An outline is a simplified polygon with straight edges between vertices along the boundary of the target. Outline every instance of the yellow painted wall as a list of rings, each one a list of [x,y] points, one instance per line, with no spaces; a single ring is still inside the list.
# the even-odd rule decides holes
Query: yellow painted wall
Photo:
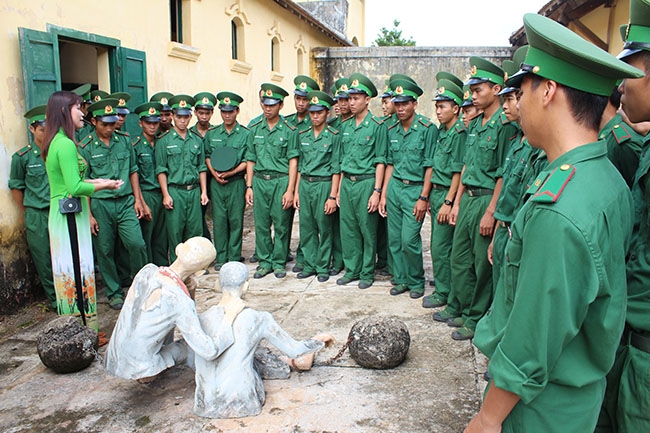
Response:
[[[619,0],[612,7],[608,8],[601,6],[580,18],[580,22],[587,27],[603,41],[607,43],[609,47],[608,51],[613,55],[617,55],[622,50],[623,42],[621,38],[619,29],[620,25],[628,23],[629,17],[629,1],[625,0]],[[574,25],[570,23],[569,28],[584,37],[587,37]]]

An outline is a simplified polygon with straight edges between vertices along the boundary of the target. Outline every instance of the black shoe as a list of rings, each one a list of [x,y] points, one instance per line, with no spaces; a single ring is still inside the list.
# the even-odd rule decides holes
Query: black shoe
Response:
[[[491,378],[491,375],[486,371],[483,375],[483,379],[488,382],[490,382]]]
[[[464,327],[463,327],[453,331],[451,336],[453,340],[459,341],[468,340],[473,338],[474,336],[474,331],[468,328]]]
[[[318,282],[322,282],[321,283],[325,282],[329,280],[329,276],[327,275],[319,275],[317,278]]]
[[[444,306],[447,304],[446,300],[442,300],[436,297],[432,294],[424,298],[422,302],[422,307],[425,308],[436,308]]]
[[[301,273],[304,269],[304,265],[298,263],[293,267],[292,271],[295,273]]]
[[[441,311],[433,313],[433,320],[444,323],[446,323],[450,320],[454,319],[455,318],[450,315],[443,309]]]
[[[257,256],[253,255],[249,260],[250,263],[257,263],[259,260]]]
[[[315,275],[315,272],[299,272],[296,276],[297,279],[303,279],[308,278]]]
[[[255,272],[253,277],[256,279],[259,279],[264,277],[272,272],[270,269],[262,268],[261,267]]]
[[[392,275],[389,271],[384,268],[380,269],[376,269],[375,271],[376,275],[384,277],[388,277]]]
[[[286,271],[282,269],[281,269],[274,271],[274,273],[275,277],[280,279],[286,277]]]
[[[245,263],[245,258],[244,256],[240,256],[239,261],[243,263],[244,261]]]
[[[417,299],[423,296],[424,295],[424,291],[411,290],[409,295],[411,299]]]
[[[429,286],[434,287],[435,287],[435,280],[433,279],[429,281]]]
[[[345,285],[351,282],[358,280],[358,278],[353,278],[344,276],[340,278],[336,281],[337,285]]]
[[[286,258],[286,261],[287,263],[292,261],[294,260],[294,256],[289,253]]]
[[[366,289],[372,286],[373,283],[372,282],[361,281],[358,285],[359,289]]]
[[[329,275],[332,276],[338,275],[342,270],[343,269],[337,268],[331,268],[329,272]]]
[[[390,295],[395,296],[399,295],[408,291],[409,290],[407,286],[404,284],[399,284],[390,289]]]

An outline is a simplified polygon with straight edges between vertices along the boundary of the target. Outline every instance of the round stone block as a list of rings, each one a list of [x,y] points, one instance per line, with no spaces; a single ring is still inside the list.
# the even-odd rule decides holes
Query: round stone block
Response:
[[[352,340],[349,345],[351,357],[360,365],[365,368],[382,369],[394,368],[402,363],[407,355],[410,344],[410,335],[407,327],[402,321],[392,318],[373,316],[364,319],[356,323],[352,328],[348,338]]]
[[[37,339],[37,348],[39,356],[44,365],[58,373],[69,373],[82,370],[90,365],[95,358],[97,334],[93,329],[81,325],[75,317],[67,316],[55,319],[44,329]]]

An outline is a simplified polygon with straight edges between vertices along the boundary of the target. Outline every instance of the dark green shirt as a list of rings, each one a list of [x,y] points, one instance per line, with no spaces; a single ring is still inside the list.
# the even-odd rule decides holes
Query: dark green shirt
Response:
[[[249,132],[248,128],[241,125],[237,122],[233,127],[233,128],[229,134],[223,124],[211,128],[206,134],[204,138],[204,150],[206,159],[210,159],[214,149],[218,147],[231,147],[238,150],[238,160],[237,165],[241,162],[246,160],[246,153],[247,141]]]
[[[366,116],[361,123],[357,126],[355,116],[343,121],[341,127],[341,171],[347,174],[354,175],[375,174],[377,164],[386,164],[388,140],[388,136],[386,127],[380,119],[368,112]]]
[[[449,187],[454,173],[461,173],[463,165],[463,157],[467,135],[467,131],[460,117],[448,130],[442,124],[438,130],[438,136],[434,151],[431,182],[438,185]]]
[[[84,158],[88,166],[86,173],[86,178],[93,179],[121,179],[124,183],[120,189],[116,190],[104,190],[98,191],[93,194],[93,198],[103,199],[123,197],[133,193],[130,181],[130,174],[138,171],[138,167],[136,163],[135,154],[128,134],[119,132],[114,132],[110,138],[110,145],[104,144],[97,136],[94,130],[89,136],[80,143],[79,150],[80,155]]]
[[[9,180],[8,185],[10,189],[15,189],[23,191],[23,206],[38,209],[45,209],[49,207],[50,203],[50,190],[45,163],[40,154],[40,150],[36,144],[30,144],[21,149],[13,154],[11,160]]]
[[[251,126],[248,137],[246,155],[247,160],[255,163],[254,172],[259,173],[289,173],[289,160],[299,156],[298,131],[283,118],[281,117],[271,131],[265,118]]]
[[[314,137],[313,127],[301,132],[299,136],[300,146],[299,173],[303,176],[329,176],[340,173],[340,133],[327,125],[321,132],[318,137]]]
[[[387,156],[387,164],[394,166],[392,176],[400,180],[406,180],[414,182],[423,182],[426,169],[432,167],[435,147],[438,131],[435,125],[425,116],[416,113],[407,131],[406,132],[399,121],[388,127],[389,146]]]
[[[609,158],[619,171],[625,180],[629,187],[631,187],[634,179],[634,175],[639,164],[639,156],[641,152],[644,137],[635,131],[623,121],[621,115],[617,113],[613,118],[609,120],[599,133],[599,140],[606,140]]]
[[[284,117],[288,123],[295,127],[299,133],[311,127],[312,125],[311,119],[308,113],[305,118],[299,122],[297,113],[292,114]]]
[[[172,129],[160,137],[156,143],[155,152],[156,175],[163,173],[167,174],[167,181],[168,185],[194,185],[199,184],[200,177],[200,173],[207,171],[203,147],[203,138],[195,132],[188,129],[185,138],[182,138],[173,127]]]
[[[135,137],[133,141],[133,147],[138,167],[139,180],[141,191],[148,191],[155,190],[160,188],[155,170],[154,143],[149,142],[143,135]]]
[[[502,177],[505,158],[509,142],[517,134],[517,128],[506,120],[501,107],[499,108],[483,126],[484,113],[478,116],[469,124],[464,161],[465,171],[461,180],[465,186],[477,188],[494,189],[497,179]]]

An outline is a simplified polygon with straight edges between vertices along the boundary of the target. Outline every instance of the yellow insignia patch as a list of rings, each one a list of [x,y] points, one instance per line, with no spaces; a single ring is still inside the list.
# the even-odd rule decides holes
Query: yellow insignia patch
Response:
[[[125,99],[121,98],[120,97],[118,104],[118,106],[125,106],[126,104],[126,103]]]
[[[570,169],[572,167],[568,164],[564,164],[560,166],[560,170],[565,171]]]
[[[223,100],[224,104],[230,104],[231,101],[229,97],[225,97]]]
[[[168,99],[164,97],[162,99],[161,97],[160,103],[164,105],[167,105],[168,103]]]
[[[473,65],[471,69],[471,75],[473,76],[477,74],[477,69],[476,65]]]
[[[538,178],[534,183],[534,184],[536,187],[540,186],[541,182],[540,178],[539,180]]]
[[[341,91],[346,92],[348,91],[348,86],[345,84],[343,84],[340,89]]]
[[[205,96],[202,100],[202,104],[209,104],[210,102],[210,100],[206,97]]]
[[[319,100],[317,96],[313,96],[312,100],[311,98],[311,103],[314,104],[319,104]]]
[[[463,96],[465,100],[469,99],[470,97],[470,91],[468,90],[469,91],[465,91],[464,96]]]
[[[534,66],[532,70],[533,73],[536,74],[540,71],[540,67],[538,66]]]
[[[155,115],[156,113],[156,109],[154,107],[150,107],[148,111],[148,114],[151,115]]]
[[[302,90],[305,90],[307,88],[307,84],[306,82],[302,82],[299,84],[299,88]]]
[[[505,72],[504,75],[504,82],[508,80],[509,76],[507,72]]]
[[[446,87],[442,86],[438,89],[438,94],[444,94],[445,90],[445,88]]]
[[[101,100],[101,96],[100,95],[96,95],[93,99],[94,102],[100,101]]]
[[[395,90],[395,93],[398,94],[403,94],[404,91],[402,86],[398,86]]]
[[[104,112],[105,114],[109,114],[113,113],[113,107],[111,105],[107,105],[106,107],[105,105]]]
[[[266,96],[272,97],[273,95],[273,93],[271,89],[267,89],[269,90],[266,90]]]
[[[188,107],[187,106],[187,102],[185,100],[181,100],[179,103],[179,107],[182,108]]]
[[[358,87],[359,83],[358,79],[356,79],[350,84],[354,87]]]

